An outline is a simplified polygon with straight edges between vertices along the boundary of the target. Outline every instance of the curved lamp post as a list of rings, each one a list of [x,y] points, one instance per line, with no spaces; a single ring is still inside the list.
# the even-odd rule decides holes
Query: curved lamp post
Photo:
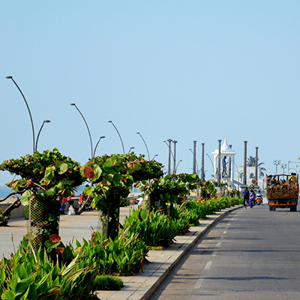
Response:
[[[49,123],[52,121],[48,120],[44,120],[41,126],[37,136],[35,148],[35,151],[37,151],[38,142],[40,134],[45,123]]]
[[[95,157],[96,150],[98,146],[99,142],[100,144],[101,139],[105,138],[105,136],[101,136],[98,141],[96,145],[94,150],[93,157]]]
[[[125,154],[125,150],[123,142],[120,134],[118,130],[112,121],[107,121],[113,125],[118,134],[122,145],[123,151],[124,155]]]
[[[208,154],[206,152],[206,154],[209,158],[211,162],[213,170],[214,170],[214,166],[212,160]]]
[[[148,160],[150,160],[150,156],[148,148],[146,143],[144,139],[140,133],[141,132],[137,132],[138,136],[139,134],[142,139],[145,145],[148,155]]]
[[[33,137],[33,154],[36,151],[35,146],[35,136],[33,120],[29,106],[25,97],[23,93],[17,84],[14,80],[12,76],[8,76],[5,78],[10,79],[11,79],[15,85],[17,87],[23,98],[27,107],[30,117],[32,129]]]
[[[127,152],[130,153],[132,149],[135,149],[135,147],[130,147],[129,151]]]
[[[155,157],[159,155],[157,154],[156,153],[151,161],[154,161]]]
[[[91,148],[91,158],[93,158],[93,150],[92,139],[88,125],[83,115],[76,105],[75,103],[71,103],[70,105],[75,107],[78,111],[82,117],[84,121],[87,128],[90,140]]]
[[[179,160],[176,167],[175,173],[177,173],[178,166],[181,161],[182,163],[182,160]]]

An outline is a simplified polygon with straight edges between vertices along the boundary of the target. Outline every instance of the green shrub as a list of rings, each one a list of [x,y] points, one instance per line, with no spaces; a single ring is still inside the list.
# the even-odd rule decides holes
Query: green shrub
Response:
[[[103,275],[101,276],[97,276],[94,283],[97,288],[97,290],[119,290],[124,286],[123,281],[119,278],[114,276],[108,275]]]
[[[0,209],[0,226],[7,226],[9,220],[11,216],[11,215],[4,216],[1,214],[3,210],[4,209]]]

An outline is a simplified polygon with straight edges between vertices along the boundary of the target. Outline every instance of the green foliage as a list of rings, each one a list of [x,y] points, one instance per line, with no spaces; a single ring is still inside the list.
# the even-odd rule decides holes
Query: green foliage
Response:
[[[124,286],[123,281],[119,278],[114,276],[108,275],[105,275],[101,276],[97,276],[95,279],[95,285],[97,288],[97,290],[119,290]]]
[[[148,181],[142,181],[143,185],[140,189],[144,194],[145,200],[150,201],[149,205],[145,204],[148,209],[152,210],[153,208],[162,209],[169,213],[172,209],[172,206],[177,203],[178,204],[182,203],[186,198],[190,191],[196,189],[198,185],[201,181],[197,174],[187,174],[183,173],[179,174],[168,175],[164,177],[158,178]],[[159,203],[159,206],[154,204]]]
[[[33,219],[31,226],[37,227],[40,233],[40,239],[43,243],[52,234],[58,234],[58,226],[60,203],[62,197],[70,196],[76,186],[82,184],[85,180],[80,173],[80,164],[72,159],[61,154],[56,148],[52,151],[48,150],[41,153],[37,151],[32,155],[23,156],[19,159],[13,159],[4,161],[0,166],[0,170],[6,170],[21,177],[21,179],[11,181],[7,185],[17,192],[21,194],[21,203],[25,206],[31,205],[31,219]]]
[[[124,225],[124,230],[127,230],[131,233],[137,233],[147,246],[169,246],[173,241],[176,235],[184,231],[188,225],[186,222],[177,222],[171,219],[166,215],[162,214],[157,211],[153,211],[149,212],[144,210],[133,210],[130,216],[125,218]]]
[[[36,253],[32,247],[28,247],[28,241],[23,240],[20,245],[19,249],[9,260],[3,257],[0,263],[0,291],[1,299],[32,300],[45,298],[50,299],[93,299],[93,293],[97,287],[95,279],[96,277],[95,268],[89,267],[83,267],[77,255],[68,265],[55,263],[49,258],[45,250],[39,249]]]
[[[0,209],[0,226],[7,226],[9,220],[11,216],[9,215],[4,216],[1,214],[3,210],[4,209]]]
[[[122,202],[122,199],[127,197],[130,192],[130,188],[134,182],[162,176],[162,164],[152,161],[146,161],[143,154],[138,157],[133,153],[129,153],[127,154],[114,154],[110,156],[95,157],[81,168],[81,174],[87,181],[88,179],[96,185],[94,185],[85,189],[85,193],[94,198],[93,206],[102,213],[103,234],[105,234],[113,239],[117,236],[119,227],[119,208]]]

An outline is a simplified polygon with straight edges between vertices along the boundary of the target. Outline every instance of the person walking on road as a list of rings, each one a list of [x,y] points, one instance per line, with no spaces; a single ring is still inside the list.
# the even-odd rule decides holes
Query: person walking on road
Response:
[[[252,208],[255,204],[255,194],[253,189],[251,189],[251,195],[249,199],[249,206]]]
[[[249,194],[248,187],[246,187],[243,193],[244,203],[244,208],[246,209],[248,204],[249,198]]]

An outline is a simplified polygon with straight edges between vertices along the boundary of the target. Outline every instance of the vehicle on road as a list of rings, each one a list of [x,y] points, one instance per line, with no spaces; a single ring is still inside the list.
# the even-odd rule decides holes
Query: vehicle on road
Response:
[[[256,195],[256,203],[257,205],[261,205],[263,200],[262,194],[258,193]]]
[[[298,175],[293,173],[290,175],[285,174],[277,175],[272,175],[266,176],[267,186],[267,196],[269,208],[270,211],[276,211],[276,208],[290,208],[290,211],[296,211],[297,209],[299,189],[298,179]]]

